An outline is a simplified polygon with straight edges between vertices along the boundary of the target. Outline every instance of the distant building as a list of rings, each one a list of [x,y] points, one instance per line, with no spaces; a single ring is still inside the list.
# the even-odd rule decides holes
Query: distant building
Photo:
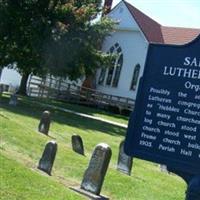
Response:
[[[2,71],[0,71],[0,83],[4,83],[3,84],[11,86],[16,88],[17,87],[19,86],[21,78],[21,76],[16,70],[5,68],[4,67]]]
[[[117,58],[109,68],[98,69],[96,76],[96,90],[105,93],[113,95],[135,99],[138,87],[139,80],[143,73],[148,47],[150,43],[171,44],[176,44],[178,45],[190,42],[200,34],[200,29],[183,28],[169,27],[163,26],[149,17],[133,6],[125,1],[122,1],[112,9],[107,15],[111,18],[119,22],[113,34],[105,39],[102,47],[103,51],[112,53],[117,52],[119,56]],[[18,73],[13,70],[6,69],[3,69],[0,81],[7,84],[11,84],[16,86],[19,85],[20,77]],[[112,2],[111,0],[107,0],[108,8]]]

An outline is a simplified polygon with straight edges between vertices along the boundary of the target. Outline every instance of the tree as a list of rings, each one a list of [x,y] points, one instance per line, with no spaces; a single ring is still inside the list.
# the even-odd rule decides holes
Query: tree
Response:
[[[20,84],[19,93],[25,95],[26,93],[26,84],[30,73],[37,75],[43,75],[50,73],[56,76],[68,77],[71,79],[75,79],[83,75],[88,75],[93,74],[96,68],[110,61],[110,56],[103,53],[100,49],[103,40],[112,30],[114,23],[106,17],[96,20],[99,14],[102,10],[101,4],[101,0],[14,0],[0,0],[0,66],[9,66],[10,68],[14,68],[23,76]]]

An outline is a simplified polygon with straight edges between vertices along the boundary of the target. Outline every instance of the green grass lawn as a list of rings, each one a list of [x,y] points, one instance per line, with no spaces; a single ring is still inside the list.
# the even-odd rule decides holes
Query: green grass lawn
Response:
[[[72,110],[78,112],[90,115],[97,117],[98,117],[109,120],[115,122],[121,123],[124,124],[128,124],[128,120],[129,118],[130,117],[117,114],[112,113],[108,111],[99,109],[86,106],[84,106],[76,104],[70,104],[65,102],[57,101],[52,99],[48,99],[42,98],[43,99],[39,99],[39,100],[41,103],[45,103],[60,107],[61,107]],[[38,99],[39,98],[28,98],[29,102],[30,100],[34,101],[38,101]]]
[[[104,142],[110,145],[112,149],[112,157],[102,190],[102,194],[109,196],[111,200],[183,200],[186,185],[179,177],[160,172],[159,166],[155,164],[137,159],[134,159],[132,174],[131,176],[127,176],[117,171],[116,167],[119,143],[125,137],[126,129],[115,126],[94,120],[88,119],[71,114],[58,111],[51,109],[52,117],[52,121],[49,136],[38,133],[37,128],[41,114],[46,108],[30,102],[26,99],[20,99],[18,107],[12,107],[8,105],[8,99],[4,96],[0,101],[0,129],[1,141],[0,146],[1,158],[0,162],[1,178],[0,188],[1,192],[0,199],[25,199],[29,200],[36,199],[52,199],[56,200],[65,199],[83,199],[75,193],[70,191],[67,187],[74,186],[79,186],[93,150],[98,143]],[[46,143],[52,139],[56,140],[58,144],[58,150],[51,177],[46,176],[37,169],[38,162],[40,158]],[[71,136],[78,133],[83,139],[86,156],[82,156],[75,153],[71,150]],[[27,185],[31,181],[31,186]],[[27,191],[23,193],[23,188]],[[48,197],[44,197],[47,192]],[[48,189],[51,190],[48,194]]]
[[[62,200],[76,200],[87,199],[75,193],[70,190],[62,184],[56,181],[51,177],[45,176],[47,175],[42,175],[36,172],[13,160],[2,154],[0,154],[0,160],[1,164],[0,171],[0,178],[1,182],[0,184],[1,188],[0,193],[0,199],[3,200],[41,200],[53,200],[57,199]]]

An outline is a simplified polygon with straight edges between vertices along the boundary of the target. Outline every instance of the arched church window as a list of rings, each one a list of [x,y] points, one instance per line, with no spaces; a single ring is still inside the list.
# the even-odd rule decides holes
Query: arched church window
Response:
[[[117,48],[119,47],[119,43],[115,43],[114,47]]]
[[[107,69],[105,68],[101,68],[100,77],[99,75],[98,83],[99,85],[103,85],[104,83],[105,78]],[[109,51],[108,50],[107,55],[109,53],[113,53],[114,49],[114,47],[111,47]]]
[[[115,49],[115,46],[112,46],[109,51],[108,53],[113,53]]]
[[[141,69],[140,64],[137,64],[135,67],[133,74],[133,76],[131,84],[130,90],[136,90],[138,79],[139,77],[140,67]]]
[[[114,76],[112,85],[113,87],[117,87],[118,85],[119,80],[122,66],[123,64],[123,54],[120,54],[117,60],[116,59],[116,64],[115,75]]]
[[[111,65],[108,70],[106,82],[106,85],[111,85],[113,75],[114,71],[115,59],[113,59],[111,63]],[[116,44],[118,45],[118,43],[116,43],[115,45],[111,47],[109,53],[111,54],[115,53]]]
[[[0,69],[0,81],[1,79],[2,69]]]
[[[106,69],[104,68],[102,68],[100,74],[98,82],[99,85],[103,85],[105,78],[106,73]]]
[[[122,52],[122,50],[120,46],[118,49],[117,47],[117,52],[120,53]]]
[[[114,67],[113,66],[109,68],[107,76],[106,85],[111,85],[113,75],[114,71]]]
[[[114,45],[110,48],[110,53],[117,54],[117,56],[113,59],[112,66],[111,65],[109,69],[108,69],[106,81],[106,85],[112,85],[112,87],[117,87],[118,85],[119,80],[122,67],[123,63],[123,55],[122,50],[118,43],[114,43],[116,44]]]

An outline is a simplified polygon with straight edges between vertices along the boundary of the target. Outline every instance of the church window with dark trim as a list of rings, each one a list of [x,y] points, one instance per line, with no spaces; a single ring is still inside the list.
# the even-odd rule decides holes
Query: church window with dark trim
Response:
[[[98,82],[99,85],[103,85],[105,78],[106,73],[106,69],[104,68],[102,68],[100,74]]]
[[[121,72],[121,71],[123,64],[123,55],[122,50],[119,44],[120,43],[116,43],[110,48],[109,53],[114,54],[116,54],[116,56],[113,60],[112,64],[111,65],[107,70],[101,69],[101,71],[98,82],[100,85],[104,85],[103,84],[106,76],[106,80],[105,84],[108,86],[117,87],[118,85],[119,80]]]
[[[0,69],[0,81],[1,79],[2,69]]]
[[[119,80],[122,66],[123,64],[123,54],[120,54],[117,60],[116,65],[115,73],[112,84],[113,87],[117,87],[118,85]]]
[[[105,78],[107,70],[105,67],[100,69],[102,70],[101,71],[99,76],[98,83],[100,85],[104,85]],[[114,47],[111,47],[109,51],[106,53],[112,53],[114,51]]]
[[[141,69],[140,64],[137,64],[135,67],[133,74],[133,76],[130,89],[131,90],[135,91],[136,89],[139,77],[140,69],[140,67]]]

